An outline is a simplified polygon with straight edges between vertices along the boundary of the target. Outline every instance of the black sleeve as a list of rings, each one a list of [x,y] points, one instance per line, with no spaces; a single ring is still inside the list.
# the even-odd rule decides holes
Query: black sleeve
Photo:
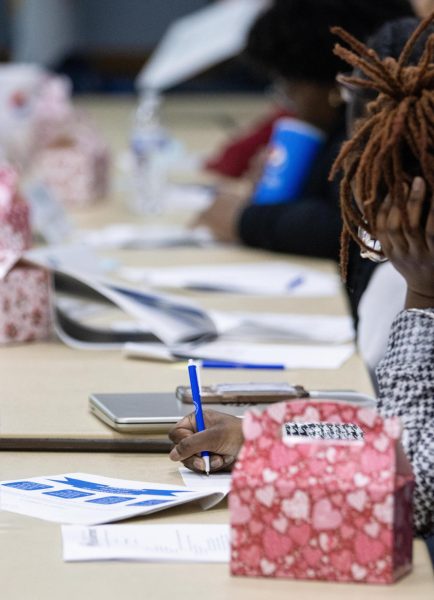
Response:
[[[326,143],[318,155],[312,168],[304,189],[297,200],[277,205],[250,205],[242,213],[238,222],[238,233],[241,240],[246,245],[278,252],[334,260],[338,262],[342,224],[339,203],[339,182],[337,178],[332,182],[328,181],[329,172],[343,141],[346,137],[344,112],[343,110],[334,129],[330,134]]]
[[[278,252],[338,260],[339,256],[340,236],[342,225],[339,206],[325,202],[322,198],[308,197],[291,203],[272,205],[250,205],[242,213],[238,223],[238,232],[241,240],[246,245]]]

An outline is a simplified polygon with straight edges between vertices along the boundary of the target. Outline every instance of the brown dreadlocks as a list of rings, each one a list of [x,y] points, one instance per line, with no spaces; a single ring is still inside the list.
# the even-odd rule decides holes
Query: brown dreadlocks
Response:
[[[356,88],[377,92],[378,96],[367,105],[367,116],[357,123],[353,137],[344,144],[333,166],[330,177],[334,177],[341,168],[343,173],[340,190],[340,197],[343,225],[341,244],[341,270],[346,277],[348,261],[348,247],[350,238],[354,239],[363,250],[373,250],[357,237],[359,226],[375,237],[375,225],[378,208],[387,194],[391,194],[401,207],[405,216],[406,186],[410,186],[414,176],[419,175],[424,178],[431,193],[434,192],[434,64],[433,60],[434,34],[428,37],[424,49],[416,66],[408,64],[416,43],[434,20],[434,13],[420,23],[406,43],[397,60],[389,57],[382,60],[374,50],[367,47],[341,28],[336,27],[331,30],[349,45],[350,50],[337,43],[334,53],[362,74],[341,78],[345,83]],[[363,216],[355,203],[354,195],[363,206]]]

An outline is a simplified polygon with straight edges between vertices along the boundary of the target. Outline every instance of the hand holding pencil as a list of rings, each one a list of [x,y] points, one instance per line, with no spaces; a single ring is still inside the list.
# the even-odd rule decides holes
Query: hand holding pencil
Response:
[[[241,423],[239,418],[215,411],[202,411],[200,373],[200,363],[190,360],[188,364],[188,369],[193,403],[196,410],[182,419],[169,433],[169,437],[176,444],[168,456],[175,461],[182,461],[186,467],[199,472],[205,471],[208,476],[210,472],[232,467],[243,441]]]
[[[205,431],[198,431],[194,412],[189,414],[176,424],[169,433],[169,437],[175,445],[169,455],[170,459],[174,461],[181,461],[187,467],[194,471],[203,473],[206,469],[201,454],[206,449],[210,454],[210,472],[225,470],[231,470],[243,443],[242,426],[242,421],[237,417],[216,411],[206,409],[203,413],[205,427]]]
[[[195,418],[197,430],[199,432],[205,431],[205,426],[202,408],[200,375],[198,370],[200,367],[193,360],[189,360],[188,369],[193,403],[195,407]],[[210,459],[208,450],[204,450],[200,453],[204,463],[206,475],[209,475],[210,471]]]

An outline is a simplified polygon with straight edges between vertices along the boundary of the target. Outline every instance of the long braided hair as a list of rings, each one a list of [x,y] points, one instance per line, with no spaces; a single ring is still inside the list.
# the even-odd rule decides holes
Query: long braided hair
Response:
[[[366,107],[367,116],[356,123],[353,136],[344,143],[331,171],[330,178],[334,178],[339,170],[344,171],[340,187],[340,199],[343,222],[341,245],[341,269],[345,279],[347,270],[349,241],[352,237],[363,250],[373,251],[358,236],[359,226],[374,237],[376,217],[379,207],[387,194],[391,194],[401,208],[405,219],[406,186],[410,186],[414,176],[419,175],[425,179],[429,192],[434,193],[434,34],[427,35],[426,31],[434,20],[434,13],[418,24],[397,58],[389,57],[381,59],[377,52],[363,44],[341,28],[335,27],[332,31],[348,44],[350,50],[337,43],[334,53],[351,65],[361,76],[355,75],[342,78],[346,84],[364,90],[370,90],[379,94]],[[426,36],[426,42],[415,64],[408,63],[422,35]],[[359,210],[353,197],[358,199],[363,207],[363,215]]]

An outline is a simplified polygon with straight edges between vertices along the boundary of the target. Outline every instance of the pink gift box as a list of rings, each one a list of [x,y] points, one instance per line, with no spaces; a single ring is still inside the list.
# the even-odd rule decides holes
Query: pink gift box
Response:
[[[64,205],[68,207],[82,207],[93,203],[97,200],[106,196],[108,192],[110,163],[108,147],[101,138],[98,132],[86,123],[80,122],[73,127],[67,128],[64,134],[54,137],[48,145],[39,149],[32,163],[31,171],[33,176],[50,187]]]
[[[233,472],[232,489],[229,501],[231,524],[231,574],[236,575],[353,582],[391,583],[412,569],[412,495],[414,480],[409,463],[400,445],[401,424],[397,419],[383,419],[371,408],[321,401],[297,401],[271,405],[263,414],[251,410],[245,417],[243,427],[245,442]]]
[[[0,253],[0,344],[4,344],[33,341],[47,339],[51,333],[52,318],[51,305],[51,279],[48,271],[22,263],[17,262],[19,255],[12,256],[11,252]]]
[[[18,193],[18,178],[15,170],[7,165],[2,165],[0,168],[0,251],[5,250],[10,250],[18,252],[22,252],[30,247],[32,239],[29,210],[27,205]]]

